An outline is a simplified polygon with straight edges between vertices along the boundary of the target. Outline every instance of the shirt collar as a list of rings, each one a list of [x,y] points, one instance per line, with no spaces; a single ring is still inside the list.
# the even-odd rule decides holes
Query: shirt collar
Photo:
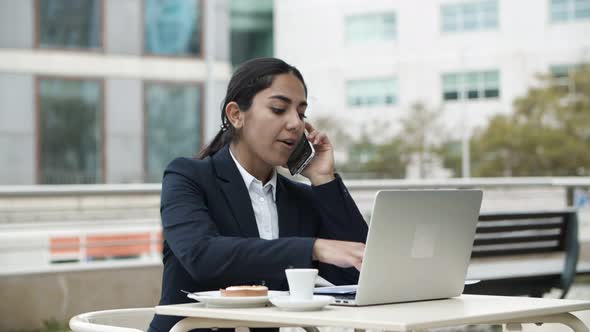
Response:
[[[257,179],[253,176],[244,168],[242,166],[232,153],[231,149],[229,149],[230,154],[240,173],[242,177],[247,189],[250,190],[250,186],[254,181],[258,182],[262,184],[260,180]],[[273,167],[273,172],[271,177],[267,183],[262,188],[266,188],[270,186],[274,202],[276,199],[276,194],[277,172]]]

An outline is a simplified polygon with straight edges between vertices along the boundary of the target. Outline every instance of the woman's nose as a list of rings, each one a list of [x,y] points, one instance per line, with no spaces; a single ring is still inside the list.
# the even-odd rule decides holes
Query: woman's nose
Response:
[[[286,125],[287,129],[291,131],[294,130],[298,129],[304,125],[304,123],[299,114],[299,113],[295,110],[289,112]]]

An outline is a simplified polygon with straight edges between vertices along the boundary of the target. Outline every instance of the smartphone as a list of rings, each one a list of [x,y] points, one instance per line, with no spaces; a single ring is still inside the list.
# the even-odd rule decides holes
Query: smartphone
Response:
[[[289,170],[291,175],[296,175],[301,173],[313,158],[315,155],[315,150],[312,144],[307,140],[305,132],[301,139],[291,154],[287,162],[287,166]]]

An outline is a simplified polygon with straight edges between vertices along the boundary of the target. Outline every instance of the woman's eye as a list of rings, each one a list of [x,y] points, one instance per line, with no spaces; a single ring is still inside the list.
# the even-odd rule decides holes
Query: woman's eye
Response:
[[[279,108],[271,107],[271,110],[275,113],[279,114],[284,112],[286,110]]]
[[[299,118],[303,120],[303,119],[307,118],[305,114],[303,113],[299,113]]]

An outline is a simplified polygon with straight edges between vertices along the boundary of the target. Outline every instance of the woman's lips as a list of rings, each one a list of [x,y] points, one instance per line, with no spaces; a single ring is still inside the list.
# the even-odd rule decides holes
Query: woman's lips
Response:
[[[295,147],[296,146],[294,140],[279,140],[280,144],[284,147],[289,150],[293,150]]]

